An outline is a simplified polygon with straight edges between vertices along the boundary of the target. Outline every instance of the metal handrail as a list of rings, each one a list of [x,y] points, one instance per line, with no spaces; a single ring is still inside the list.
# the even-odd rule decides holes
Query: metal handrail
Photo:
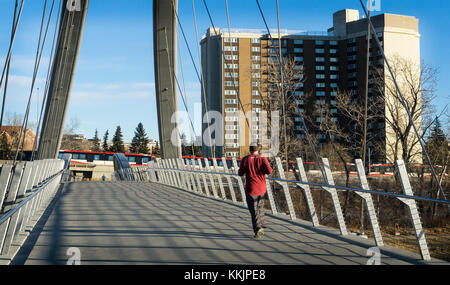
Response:
[[[424,197],[418,196],[414,196],[396,193],[387,192],[378,190],[368,190],[360,188],[344,186],[321,183],[309,182],[293,180],[279,178],[267,177],[267,180],[282,182],[302,184],[313,186],[316,186],[329,188],[333,188],[345,190],[375,194],[400,198],[411,199],[431,202],[447,204],[450,204],[450,200],[444,200]],[[158,170],[180,171],[210,174],[222,175],[239,176],[238,174],[234,173],[229,173],[215,172],[195,170],[184,169],[170,168],[165,168],[153,167],[153,169]]]
[[[7,212],[4,216],[0,218],[0,225],[2,224],[22,207],[30,200],[32,199],[45,189],[48,184],[53,181],[53,179],[63,172],[66,169],[63,169],[58,172],[49,178],[45,181],[44,181],[42,185],[38,187],[39,188],[32,193],[32,194],[27,197],[16,206],[12,209]]]

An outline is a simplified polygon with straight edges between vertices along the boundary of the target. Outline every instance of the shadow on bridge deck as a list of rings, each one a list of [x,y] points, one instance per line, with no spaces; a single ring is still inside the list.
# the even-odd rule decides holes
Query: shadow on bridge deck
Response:
[[[158,184],[130,182],[113,183],[109,182],[79,182],[66,184],[51,206],[44,214],[11,264],[65,264],[70,257],[67,250],[74,247],[80,250],[81,264],[216,264],[356,264],[366,264],[368,260],[367,249],[375,245],[373,241],[351,236],[347,237],[339,236],[337,230],[324,227],[314,228],[310,223],[303,221],[293,222],[287,219],[271,215],[267,216],[268,228],[262,241],[253,240],[249,214],[247,208],[224,201],[220,201],[182,190]],[[421,264],[420,255],[387,246],[381,247],[381,264]],[[433,259],[429,264],[442,263]]]

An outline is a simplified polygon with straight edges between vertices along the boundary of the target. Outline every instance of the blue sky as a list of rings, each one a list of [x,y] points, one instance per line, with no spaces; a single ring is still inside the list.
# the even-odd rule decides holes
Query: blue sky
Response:
[[[67,123],[74,117],[79,121],[78,133],[84,134],[88,138],[93,137],[96,128],[102,137],[107,129],[111,134],[119,124],[122,128],[125,140],[130,141],[137,123],[142,122],[150,138],[158,139],[153,63],[152,0],[91,0],[67,117]],[[447,50],[450,45],[448,12],[450,8],[449,2],[442,0],[425,1],[411,0],[379,0],[381,4],[381,13],[389,13],[411,15],[419,19],[419,31],[421,35],[421,56],[424,61],[438,69],[438,82],[435,105],[439,111],[449,102],[450,88],[450,56]],[[24,114],[29,93],[44,0],[26,0],[25,5],[14,48],[6,106],[6,112]],[[362,10],[358,0],[314,0],[280,0],[281,29],[320,31],[325,31],[332,26],[332,15],[335,11],[347,8]],[[264,25],[255,0],[228,0],[231,28],[263,29]],[[181,59],[183,64],[189,109],[193,118],[195,110],[199,111],[200,97],[200,86],[180,32]],[[3,67],[9,42],[14,0],[0,0],[0,66]],[[193,14],[192,1],[179,0],[179,14],[181,23],[186,34],[197,65],[199,66]],[[50,51],[51,37],[49,37],[36,83],[30,117],[30,121],[36,121],[44,86]],[[216,27],[227,27],[225,1],[206,0]],[[197,15],[198,31],[200,38],[211,25],[202,0],[194,0]],[[265,16],[271,28],[276,28],[276,0],[260,0]],[[198,118],[195,123],[197,135],[200,127]],[[448,124],[447,119],[443,118],[442,125]],[[179,108],[184,107],[179,99]]]

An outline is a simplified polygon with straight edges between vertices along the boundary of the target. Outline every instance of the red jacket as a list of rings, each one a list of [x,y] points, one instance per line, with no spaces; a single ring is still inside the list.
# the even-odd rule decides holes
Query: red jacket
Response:
[[[272,173],[272,169],[267,159],[260,155],[248,155],[242,159],[240,167],[238,172],[239,176],[246,175],[246,181],[245,192],[251,196],[255,196],[264,195],[266,192],[266,175],[270,174]]]

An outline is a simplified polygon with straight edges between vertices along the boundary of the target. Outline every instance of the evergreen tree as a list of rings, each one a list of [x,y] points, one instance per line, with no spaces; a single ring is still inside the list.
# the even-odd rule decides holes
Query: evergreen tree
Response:
[[[110,150],[108,144],[109,130],[107,130],[103,138],[103,142],[102,146],[103,152],[108,152]]]
[[[159,144],[157,141],[153,150],[153,155],[160,155],[160,149]]]
[[[101,141],[98,136],[98,132],[96,128],[94,138],[93,137],[92,142],[93,146],[92,151],[97,152],[101,151],[100,145]]]
[[[5,132],[1,135],[0,142],[0,159],[2,159],[7,160],[12,159],[12,147],[7,138],[7,136]]]
[[[149,140],[146,133],[142,123],[139,123],[135,130],[134,135],[130,148],[130,152],[134,153],[138,153],[147,154],[148,152],[148,147],[147,147]]]
[[[112,142],[113,144],[110,151],[116,153],[123,153],[125,152],[123,140],[123,136],[121,131],[121,127],[119,126],[117,126],[116,131],[113,137]]]
[[[426,143],[426,148],[433,165],[434,164],[444,164],[447,158],[448,154],[448,142],[446,136],[443,131],[439,119],[436,117],[431,133]]]

